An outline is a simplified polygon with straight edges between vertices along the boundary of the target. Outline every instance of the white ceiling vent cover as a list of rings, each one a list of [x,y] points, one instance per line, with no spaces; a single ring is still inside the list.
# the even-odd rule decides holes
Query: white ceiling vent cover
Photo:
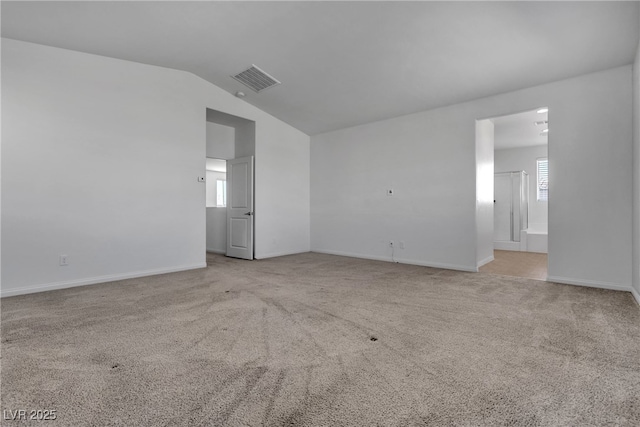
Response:
[[[253,64],[250,68],[231,77],[242,83],[256,92],[260,92],[268,88],[281,84],[281,82],[271,76]]]

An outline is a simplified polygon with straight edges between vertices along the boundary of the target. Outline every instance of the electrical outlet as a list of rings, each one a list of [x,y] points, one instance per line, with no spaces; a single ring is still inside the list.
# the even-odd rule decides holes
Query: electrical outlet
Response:
[[[390,241],[389,242],[389,247],[393,248],[394,246],[394,241],[392,240]]]
[[[62,266],[67,266],[69,262],[68,255],[62,254],[60,255],[59,256],[59,265]]]
[[[404,241],[400,241],[399,244],[399,248],[401,249],[405,249],[405,245]]]

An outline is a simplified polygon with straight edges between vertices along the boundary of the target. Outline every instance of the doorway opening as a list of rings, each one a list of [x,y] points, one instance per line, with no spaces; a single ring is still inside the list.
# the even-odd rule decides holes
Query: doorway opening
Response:
[[[226,159],[218,159],[207,157],[206,164],[206,251],[210,253],[226,254],[226,250],[227,242],[226,238],[227,230],[227,172]]]
[[[493,230],[492,235],[493,257],[482,265],[478,265],[481,272],[546,280],[548,272],[548,237],[549,163],[548,158],[549,110],[545,106],[529,111],[487,119],[493,126]]]
[[[206,213],[206,249],[208,253],[222,254],[232,257],[246,259],[254,259],[254,239],[255,233],[254,210],[254,184],[255,122],[215,110],[206,109],[206,195],[205,199]]]

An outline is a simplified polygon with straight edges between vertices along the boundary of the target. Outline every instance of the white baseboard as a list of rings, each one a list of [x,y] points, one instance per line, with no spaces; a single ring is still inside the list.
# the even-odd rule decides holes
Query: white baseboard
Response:
[[[91,278],[45,284],[23,287],[15,289],[4,289],[0,290],[0,297],[7,297],[35,293],[54,290],[103,283],[141,277],[157,275],[207,267],[206,263],[193,264],[195,265],[182,266],[164,269],[148,270],[122,274],[100,276]]]
[[[277,257],[284,256],[299,254],[303,253],[307,253],[310,251],[308,250],[299,250],[297,251],[292,251],[276,252],[264,254],[257,255],[256,254],[255,259],[264,259]]]
[[[393,261],[390,256],[385,257],[372,255],[338,251],[333,251],[316,249],[312,249],[312,252],[334,255],[379,261],[394,262],[403,264],[416,265],[428,267],[471,272],[477,272],[477,267],[473,266],[467,266],[434,262],[427,262],[420,260],[414,260],[395,257]]]
[[[504,241],[495,241],[494,240],[493,245],[494,250],[518,251],[522,251],[521,250],[520,242]]]
[[[631,292],[639,306],[640,308],[640,292],[639,292],[634,288],[632,286],[631,291]]]
[[[551,282],[566,284],[589,287],[605,289],[623,291],[631,292],[633,288],[627,285],[615,283],[603,282],[569,278],[554,276],[548,276],[546,281]]]
[[[207,248],[206,251],[206,252],[220,254],[225,255],[226,253],[226,251],[225,250],[211,249]]]
[[[484,265],[488,264],[490,262],[494,261],[494,256],[492,255],[480,261],[477,265],[477,267],[478,269]]]

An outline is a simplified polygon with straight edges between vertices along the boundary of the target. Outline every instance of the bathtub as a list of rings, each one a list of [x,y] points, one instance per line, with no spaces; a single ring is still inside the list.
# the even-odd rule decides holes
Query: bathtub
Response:
[[[547,224],[542,224],[530,223],[528,229],[520,231],[520,251],[543,253],[548,253],[548,233]]]

